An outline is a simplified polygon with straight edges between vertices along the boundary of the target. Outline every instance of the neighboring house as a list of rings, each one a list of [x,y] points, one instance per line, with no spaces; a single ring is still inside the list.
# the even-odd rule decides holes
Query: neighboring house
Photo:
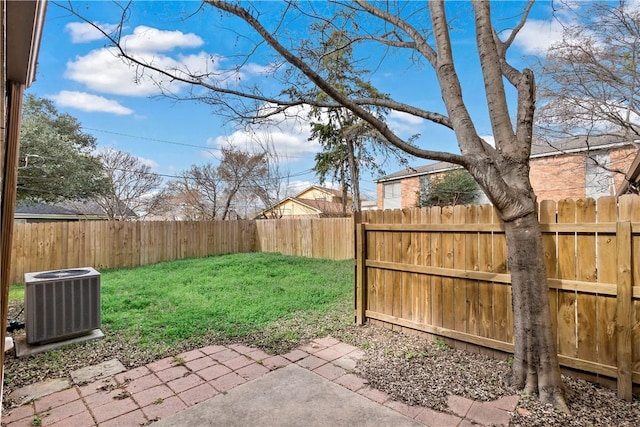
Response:
[[[66,221],[109,220],[108,216],[102,208],[94,202],[88,201],[69,201],[55,204],[35,203],[21,203],[16,206],[14,218],[16,223],[31,223],[46,222]],[[128,215],[128,219],[136,219],[137,215],[133,211],[129,210]]]
[[[552,146],[544,142],[533,143],[530,164],[530,179],[538,200],[553,200],[557,201],[568,198],[575,199],[589,197],[596,198],[609,195],[617,195],[626,185],[625,174],[631,173],[631,166],[639,152],[637,143],[618,136],[604,135],[602,136],[578,137]],[[446,171],[461,167],[445,162],[437,162],[429,165],[406,169],[383,177],[377,180],[377,200],[379,209],[388,209],[412,207],[416,205],[420,192],[428,191],[431,182]],[[478,203],[488,203],[485,195]],[[639,169],[634,179],[638,180]]]
[[[280,201],[256,215],[254,219],[275,219],[287,217],[313,217],[318,218],[343,216],[342,194],[341,191],[313,185],[309,187],[295,196],[286,198]],[[347,199],[347,214],[350,214],[351,210],[349,204],[351,199]]]

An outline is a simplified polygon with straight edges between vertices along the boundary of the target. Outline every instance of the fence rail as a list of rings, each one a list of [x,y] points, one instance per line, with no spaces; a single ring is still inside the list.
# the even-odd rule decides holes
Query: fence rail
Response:
[[[492,206],[457,206],[448,208],[412,209],[362,213],[361,224],[356,224],[356,318],[358,322],[371,320],[398,327],[411,329],[501,351],[513,352],[513,321],[510,280],[504,228]],[[640,197],[624,196],[618,200],[612,197],[574,201],[542,202],[539,209],[551,304],[552,318],[561,365],[617,379],[619,394],[630,395],[633,382],[640,383]]]
[[[11,283],[21,283],[26,272],[90,266],[99,269],[133,267],[165,261],[222,254],[262,251],[267,252],[280,252],[284,254],[340,260],[353,258],[353,223],[351,218],[333,219],[295,219],[287,220],[178,222],[117,222],[95,221],[36,223],[15,225],[11,270]]]

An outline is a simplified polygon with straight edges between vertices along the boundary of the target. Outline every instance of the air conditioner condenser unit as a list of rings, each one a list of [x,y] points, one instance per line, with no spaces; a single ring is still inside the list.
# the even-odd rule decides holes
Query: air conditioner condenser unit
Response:
[[[42,344],[60,341],[83,335],[101,327],[101,306],[100,273],[91,267],[83,268],[25,273],[25,308],[26,340],[28,344]]]

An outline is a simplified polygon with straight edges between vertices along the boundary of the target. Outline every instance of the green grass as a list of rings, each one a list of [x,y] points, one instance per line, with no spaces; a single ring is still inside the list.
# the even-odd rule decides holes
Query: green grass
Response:
[[[24,285],[22,284],[15,284],[17,285],[12,285],[9,290],[9,301],[17,300],[19,301],[23,301],[24,297]]]
[[[129,269],[102,271],[102,322],[105,329],[137,342],[141,347],[172,346],[186,340],[197,342],[200,337],[216,336],[228,339],[240,338],[264,329],[270,325],[293,320],[302,313],[311,318],[317,318],[336,306],[352,299],[353,285],[353,261],[341,262],[294,257],[265,253],[252,253],[183,260]],[[22,299],[23,287],[12,287],[10,299]]]

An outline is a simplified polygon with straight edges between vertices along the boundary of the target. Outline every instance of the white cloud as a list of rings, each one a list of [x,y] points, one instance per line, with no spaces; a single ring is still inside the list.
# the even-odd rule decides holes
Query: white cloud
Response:
[[[390,129],[401,136],[407,138],[420,133],[420,128],[424,123],[424,119],[403,112],[391,111],[387,118],[387,123]]]
[[[125,107],[116,101],[99,96],[83,92],[71,91],[62,91],[57,94],[50,97],[60,106],[75,108],[83,111],[92,112],[104,112],[119,115],[130,115],[134,111],[126,107]]]
[[[136,156],[136,157],[140,163],[151,168],[153,171],[153,169],[157,169],[159,165],[155,160],[139,156]]]
[[[218,156],[220,148],[230,146],[240,150],[252,152],[259,152],[267,145],[273,147],[277,153],[281,162],[293,162],[303,158],[312,159],[314,154],[321,150],[320,144],[315,141],[309,141],[310,131],[309,121],[307,117],[309,107],[298,107],[289,109],[286,113],[279,113],[272,116],[268,122],[255,126],[251,131],[237,131],[230,135],[220,136],[209,140],[207,144],[212,146],[213,156]],[[266,111],[273,106],[265,106],[261,111]]]
[[[200,37],[192,33],[185,34],[180,31],[167,31],[145,26],[139,26],[134,29],[133,34],[127,35],[123,37],[121,43],[125,50],[132,53],[142,53],[163,52],[172,50],[176,48],[196,48],[202,46],[204,43]]]
[[[107,48],[90,51],[86,56],[77,57],[73,62],[68,62],[65,77],[85,85],[88,89],[105,93],[134,96],[144,96],[156,94],[160,92],[155,82],[161,82],[166,84],[169,90],[175,90],[176,85],[171,83],[168,79],[164,79],[156,73],[144,70],[131,64],[127,64],[119,58],[114,50]],[[165,67],[175,67],[176,62],[168,57],[151,58],[156,66]]]
[[[562,32],[563,28],[561,23],[556,20],[551,20],[547,21],[541,20],[528,20],[515,39],[515,44],[521,48],[526,54],[541,55],[545,54],[553,43],[562,40]]]
[[[278,155],[285,161],[294,161],[299,158],[306,156],[312,159],[312,155],[320,151],[320,147],[318,143],[313,141],[308,141],[309,131],[296,132],[274,129],[267,129],[253,132],[241,131],[237,131],[230,135],[222,136],[211,139],[208,143],[213,146],[214,155],[218,156],[219,149],[230,146],[236,149],[251,152],[261,152],[266,143],[272,144]]]
[[[318,185],[317,182],[298,180],[293,181],[289,182],[283,192],[287,195],[284,197],[290,197],[294,196],[298,194],[307,188],[313,185]]]
[[[268,68],[254,64],[247,64],[237,72],[236,66],[229,66],[227,71],[220,67],[227,61],[224,57],[203,52],[189,54],[181,52],[171,55],[166,52],[177,48],[184,49],[201,47],[204,41],[197,35],[190,33],[186,34],[179,31],[164,31],[145,26],[135,27],[133,33],[123,37],[122,42],[128,53],[141,62],[175,74],[210,75],[209,81],[220,85],[233,83],[240,77],[246,78],[251,75],[264,73]],[[166,92],[179,93],[187,84],[176,81],[154,71],[124,60],[115,48],[99,48],[91,51],[68,62],[65,73],[66,78],[83,84],[90,90],[111,94],[134,96],[147,96],[161,93],[160,85]]]
[[[72,43],[84,43],[99,40],[105,36],[97,29],[94,27],[96,26],[100,27],[104,32],[108,34],[115,30],[117,27],[116,25],[96,22],[92,24],[84,22],[73,22],[67,24],[64,29],[70,33]]]

